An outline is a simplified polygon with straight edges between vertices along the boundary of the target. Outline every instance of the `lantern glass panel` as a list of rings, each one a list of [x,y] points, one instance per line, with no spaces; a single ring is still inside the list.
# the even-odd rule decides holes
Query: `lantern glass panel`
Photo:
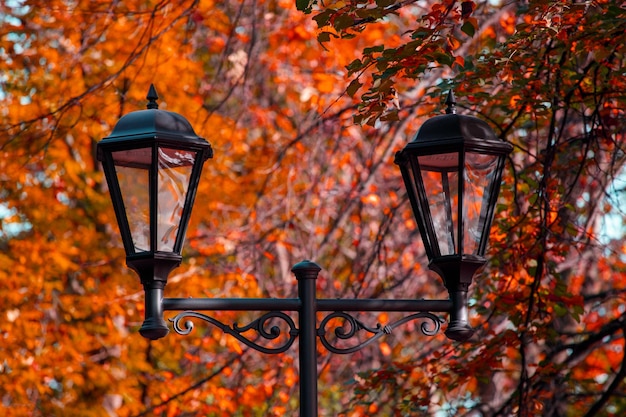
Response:
[[[440,256],[451,255],[458,253],[458,241],[456,234],[458,230],[459,178],[459,152],[418,156],[418,163],[427,197],[433,226],[437,239]]]
[[[491,186],[495,175],[498,163],[498,155],[483,154],[468,152],[465,156],[465,180],[463,196],[463,220],[464,218],[463,253],[468,254],[483,255],[479,253],[481,239],[488,239],[488,229],[486,229],[486,223],[491,221],[489,210],[489,205],[494,187]]]
[[[153,150],[149,147],[136,149],[112,152],[112,156],[115,166],[116,173],[133,242],[135,253],[150,251],[150,215],[149,176]]]
[[[193,151],[164,148],[158,148],[158,186],[157,235],[157,250],[173,252],[180,228],[180,224],[187,196],[190,179],[197,153]]]

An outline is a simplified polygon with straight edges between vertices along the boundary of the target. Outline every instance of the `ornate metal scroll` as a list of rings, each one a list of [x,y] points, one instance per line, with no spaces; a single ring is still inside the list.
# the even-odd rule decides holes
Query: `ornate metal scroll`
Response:
[[[191,318],[196,318],[209,323],[219,328],[225,333],[234,337],[246,345],[258,351],[268,354],[275,354],[284,352],[290,348],[298,335],[298,331],[292,318],[283,312],[270,312],[263,315],[249,324],[244,326],[239,326],[236,322],[231,326],[225,324],[207,315],[192,311],[185,311],[178,314],[173,318],[169,319],[173,324],[174,331],[181,335],[187,335],[193,330],[194,326],[193,321],[184,319]],[[282,332],[280,327],[275,325],[269,328],[269,322],[273,319],[283,320],[289,327],[288,336],[284,343],[279,346],[272,348],[261,345],[241,334],[253,329],[262,338],[268,340],[275,340],[281,337]]]
[[[340,354],[346,354],[353,353],[371,344],[385,335],[391,333],[393,329],[412,320],[421,319],[426,319],[427,321],[421,323],[420,328],[421,333],[427,336],[433,336],[439,332],[443,319],[431,313],[425,312],[421,312],[409,315],[391,324],[383,326],[379,323],[374,327],[369,327],[348,313],[342,312],[333,312],[323,319],[318,330],[318,335],[322,343],[329,352]],[[347,340],[356,336],[359,331],[363,330],[368,333],[373,334],[368,339],[354,346],[346,348],[341,348],[334,345],[326,338],[326,327],[331,320],[337,318],[341,319],[349,325],[347,330],[342,327],[336,327],[334,333],[337,338],[341,340]]]

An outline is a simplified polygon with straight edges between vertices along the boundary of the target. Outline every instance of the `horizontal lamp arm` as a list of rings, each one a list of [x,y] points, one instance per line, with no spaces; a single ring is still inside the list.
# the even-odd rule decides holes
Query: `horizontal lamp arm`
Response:
[[[164,298],[162,301],[163,311],[179,311],[186,310],[209,311],[299,311],[301,303],[300,300],[296,298],[279,299],[271,298]]]
[[[448,312],[452,311],[452,300],[398,299],[317,299],[317,311],[350,311],[354,312],[361,311],[398,312]]]
[[[186,310],[211,311],[299,311],[301,307],[301,301],[297,298],[278,299],[270,298],[163,298],[162,303],[163,311],[179,311]],[[349,311],[353,312],[360,311],[401,312],[441,312],[448,313],[452,311],[454,303],[450,300],[398,299],[316,299],[316,311]]]

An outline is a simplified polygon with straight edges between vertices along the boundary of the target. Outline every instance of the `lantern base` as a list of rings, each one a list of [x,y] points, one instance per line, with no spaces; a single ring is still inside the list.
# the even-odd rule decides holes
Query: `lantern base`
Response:
[[[485,264],[485,259],[481,257],[470,255],[461,256],[457,255],[447,256],[431,261],[429,267],[440,275],[448,291],[452,304],[449,325],[444,334],[450,339],[461,342],[468,340],[473,336],[474,332],[473,328],[469,325],[468,290],[476,271]]]
[[[429,268],[438,274],[442,279],[447,289],[451,292],[462,290],[466,292],[472,281],[473,277],[477,270],[481,268],[487,261],[484,257],[473,255],[449,255],[442,256],[432,260],[429,264]]]
[[[139,331],[140,334],[144,337],[151,340],[156,340],[165,337],[169,333],[169,329],[166,323],[162,318],[154,317],[148,317],[143,323]]]
[[[473,328],[471,328],[467,322],[459,321],[451,321],[448,327],[445,332],[444,332],[447,338],[460,342],[465,341],[472,337],[475,332]]]

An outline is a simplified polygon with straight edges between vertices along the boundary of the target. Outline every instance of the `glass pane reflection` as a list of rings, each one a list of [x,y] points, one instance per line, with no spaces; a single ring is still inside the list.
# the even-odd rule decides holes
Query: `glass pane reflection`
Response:
[[[458,253],[458,240],[455,235],[458,230],[458,179],[459,153],[457,152],[443,154],[420,156],[418,158],[421,174],[428,200],[430,212],[439,247],[440,255],[450,255]]]
[[[164,148],[158,148],[158,199],[157,222],[157,251],[173,251],[179,229],[182,215],[194,162],[195,162],[196,152]]]
[[[467,153],[465,157],[465,177],[463,211],[464,227],[463,249],[464,253],[471,254],[477,254],[480,246],[480,240],[484,231],[487,236],[488,232],[485,228],[486,221],[490,221],[487,217],[487,211],[491,197],[489,194],[491,189],[490,184],[492,182],[497,165],[498,156],[494,155],[489,155],[474,153]]]
[[[135,252],[144,252],[150,250],[150,210],[149,187],[149,173],[151,158],[151,148],[142,148],[125,151],[120,151],[112,153],[119,185],[134,246]]]

